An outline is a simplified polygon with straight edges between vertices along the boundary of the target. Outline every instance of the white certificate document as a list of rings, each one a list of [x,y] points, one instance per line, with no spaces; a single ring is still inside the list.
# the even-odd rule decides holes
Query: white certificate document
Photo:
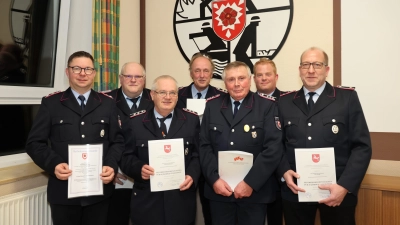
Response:
[[[150,176],[150,184],[151,192],[154,192],[170,190],[179,189],[179,185],[185,180],[185,172],[184,149],[184,142],[182,138],[178,139],[164,139],[160,140],[148,141],[149,157],[149,164],[154,170],[154,175]]]
[[[68,198],[72,198],[86,196],[99,195],[103,195],[103,183],[100,176],[102,169],[103,144],[89,144],[85,145],[68,145],[69,157],[69,167],[72,171],[72,175],[68,179]]]
[[[298,187],[303,188],[306,192],[298,192],[299,202],[317,202],[330,196],[329,190],[323,190],[319,189],[318,185],[323,184],[335,184],[336,182],[335,158],[334,153],[334,148],[310,148],[308,149],[295,149],[296,167],[297,172],[300,176],[300,179],[297,179],[297,183]]]
[[[120,168],[118,168],[118,172],[122,174],[126,177],[127,177],[127,180],[119,179],[123,184],[121,185],[117,183],[115,184],[115,188],[118,189],[132,189],[133,187],[133,179],[129,177],[122,172]]]
[[[196,112],[197,112],[199,116],[204,114],[205,107],[206,103],[206,99],[187,99],[187,108]]]
[[[241,151],[218,151],[218,169],[220,178],[227,182],[233,191],[237,185],[244,179],[253,165],[253,154]]]

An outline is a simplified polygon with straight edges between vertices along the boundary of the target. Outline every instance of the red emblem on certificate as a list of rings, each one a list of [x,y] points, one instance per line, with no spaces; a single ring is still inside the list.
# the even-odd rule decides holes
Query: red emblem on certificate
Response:
[[[164,151],[167,153],[171,152],[171,145],[164,145]]]
[[[316,163],[318,163],[320,160],[320,154],[312,154],[312,161]]]
[[[213,29],[215,33],[219,37],[224,40],[230,41],[236,38],[243,30],[245,26],[246,22],[246,1],[242,0],[225,0],[221,1],[212,1],[212,19]]]
[[[83,159],[87,159],[87,153],[82,153],[82,157]]]

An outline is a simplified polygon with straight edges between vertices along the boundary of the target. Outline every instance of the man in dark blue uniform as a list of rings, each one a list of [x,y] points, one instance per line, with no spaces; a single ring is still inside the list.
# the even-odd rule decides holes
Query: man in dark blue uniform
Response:
[[[299,69],[300,77],[304,86],[298,91],[284,94],[279,101],[279,108],[284,137],[285,153],[278,169],[278,174],[283,177],[286,182],[282,187],[282,193],[285,224],[290,225],[314,225],[316,210],[320,210],[321,225],[355,225],[355,210],[357,202],[357,193],[369,164],[372,152],[369,132],[363,112],[357,94],[353,88],[333,87],[326,81],[329,70],[327,54],[321,49],[313,47],[302,53]],[[306,191],[301,187],[296,186],[294,179],[306,174],[296,174],[295,148],[323,148],[330,147],[334,148],[337,184],[322,185],[318,188],[330,191],[330,196],[316,203],[312,202],[298,202],[298,191]]]
[[[229,95],[211,97],[207,103],[201,127],[200,140],[200,159],[203,173],[206,179],[205,190],[205,196],[210,200],[211,212],[213,224],[223,225],[234,224],[245,225],[243,224],[264,225],[267,203],[274,201],[276,190],[272,187],[275,178],[273,174],[281,159],[283,146],[281,140],[282,136],[279,123],[278,111],[274,99],[264,95],[255,94],[250,91],[251,79],[250,69],[244,62],[232,62],[225,67],[223,74],[225,84]],[[252,153],[254,158],[253,166],[243,180],[235,187],[230,187],[220,176],[218,170],[218,151],[237,150]]]
[[[118,108],[118,117],[121,124],[129,121],[130,115],[138,111],[153,107],[153,102],[150,95],[150,89],[144,88],[146,81],[146,76],[144,68],[141,64],[133,62],[128,62],[123,65],[119,76],[121,87],[112,91],[107,93],[113,97]],[[125,225],[129,223],[130,206],[130,202],[132,190],[132,179],[127,177],[119,170],[114,180],[116,187],[110,200],[110,203],[108,219],[108,225],[118,225],[120,224]]]
[[[185,225],[194,224],[196,207],[196,188],[198,179],[200,175],[200,167],[198,155],[199,132],[200,126],[197,114],[188,110],[176,108],[176,104],[178,99],[178,89],[176,80],[172,77],[167,75],[163,75],[155,79],[152,88],[151,94],[155,107],[140,111],[132,115],[129,123],[122,123],[122,129],[126,139],[126,147],[122,157],[121,168],[123,172],[134,179],[133,191],[131,201],[131,220],[134,225],[147,225],[151,224],[164,225]],[[150,176],[154,174],[154,170],[149,163],[149,155],[148,140],[155,140],[166,139],[183,138],[184,142],[185,178],[184,182],[180,185],[180,189],[156,192],[151,192],[150,187]]]
[[[116,117],[113,116],[116,109],[115,103],[111,97],[91,90],[96,72],[93,61],[93,57],[87,52],[80,51],[74,53],[69,57],[66,72],[70,86],[66,91],[52,94],[43,99],[27,141],[26,150],[35,163],[49,174],[48,188],[47,192],[54,224],[68,224],[72,225],[83,224],[106,224],[109,198],[114,188],[111,183],[118,168],[118,162],[123,150],[123,138]],[[97,144],[103,143],[103,162],[102,173],[99,175],[104,184],[103,188],[104,194],[100,196],[81,197],[68,199],[68,178],[74,172],[69,168],[68,145],[76,145]],[[50,139],[50,145],[47,144]]]

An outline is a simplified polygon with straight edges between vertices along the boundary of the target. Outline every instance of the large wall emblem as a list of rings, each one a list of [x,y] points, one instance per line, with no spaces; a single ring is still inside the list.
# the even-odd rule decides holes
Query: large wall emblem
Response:
[[[212,57],[217,69],[212,77],[217,78],[221,78],[223,68],[230,62],[235,61],[240,61],[244,62],[252,69],[254,63],[264,56],[272,60],[282,47],[289,33],[292,21],[293,13],[293,0],[201,0],[176,0],[174,16],[174,32],[177,45],[185,59],[189,62],[192,55],[200,51],[208,54]]]

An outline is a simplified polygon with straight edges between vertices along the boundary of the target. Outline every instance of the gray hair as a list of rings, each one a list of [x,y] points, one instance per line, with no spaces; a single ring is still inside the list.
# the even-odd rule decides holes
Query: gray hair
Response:
[[[153,81],[152,85],[151,90],[156,91],[158,88],[158,81],[164,79],[169,79],[174,81],[175,82],[176,90],[178,89],[178,84],[177,80],[173,77],[169,75],[162,75],[158,77]]]
[[[226,71],[232,69],[241,67],[245,67],[247,71],[249,77],[251,77],[251,73],[250,69],[247,65],[246,63],[239,61],[235,61],[230,63],[224,68],[222,75],[222,79],[225,80]]]
[[[145,78],[146,74],[144,67],[139,63],[133,62],[128,62],[124,64],[123,65],[121,69],[120,74],[120,75],[124,74],[125,68],[126,66],[132,64],[139,65],[141,67],[142,71],[142,74]]]

